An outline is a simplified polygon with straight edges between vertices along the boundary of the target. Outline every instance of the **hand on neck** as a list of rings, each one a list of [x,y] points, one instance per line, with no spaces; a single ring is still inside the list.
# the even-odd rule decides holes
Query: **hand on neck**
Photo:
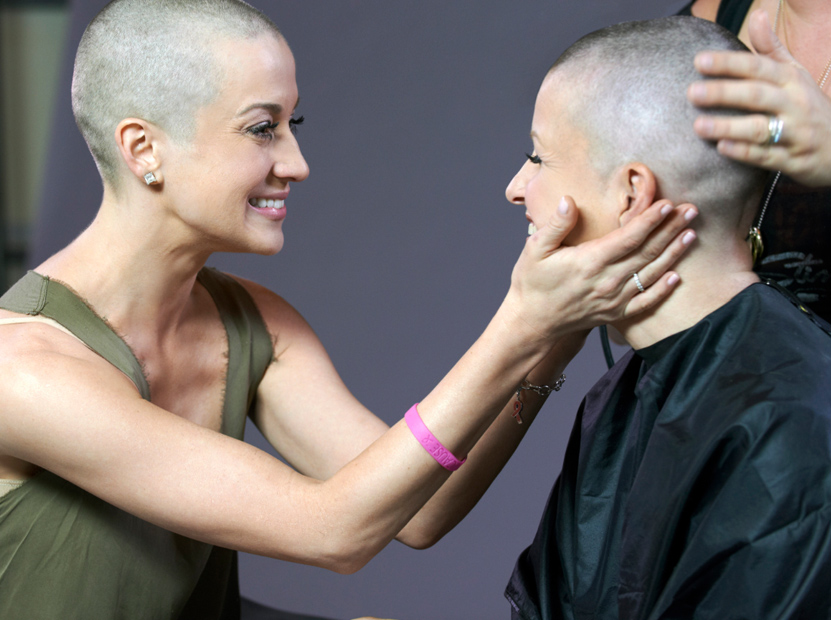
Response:
[[[641,349],[691,327],[708,315],[727,303],[736,295],[760,279],[753,271],[748,249],[744,241],[739,241],[731,248],[696,247],[673,268],[681,277],[681,282],[669,297],[652,310],[630,318],[617,321],[613,325],[634,349]]]

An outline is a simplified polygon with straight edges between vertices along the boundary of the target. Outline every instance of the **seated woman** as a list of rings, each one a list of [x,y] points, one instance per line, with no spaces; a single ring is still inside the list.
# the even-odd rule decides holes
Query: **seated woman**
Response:
[[[509,457],[589,327],[648,309],[668,294],[679,278],[667,270],[692,238],[683,232],[695,210],[659,202],[621,231],[591,245],[557,249],[576,220],[574,201],[563,198],[552,222],[530,237],[516,266],[505,300],[480,338],[429,395],[391,429],[360,404],[345,387],[312,329],[286,301],[257,284],[203,268],[214,251],[274,254],[283,246],[282,224],[292,183],[303,181],[309,172],[292,131],[298,96],[293,55],[279,31],[265,16],[239,0],[116,0],[90,23],[77,52],[72,95],[74,113],[103,178],[103,198],[95,220],[76,240],[30,272],[0,299],[0,481],[0,618],[22,618],[231,618],[239,613],[234,549],[349,573],[360,568],[394,538],[414,547],[426,547],[446,533],[470,510]],[[247,413],[292,467],[240,441]],[[639,294],[631,273],[638,272],[647,292]]]

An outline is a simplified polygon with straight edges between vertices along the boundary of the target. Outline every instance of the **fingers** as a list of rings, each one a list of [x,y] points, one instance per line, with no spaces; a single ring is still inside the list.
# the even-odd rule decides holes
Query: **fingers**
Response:
[[[755,11],[751,14],[748,26],[751,44],[758,54],[771,58],[780,62],[794,62],[793,58],[774,32],[768,15],[766,11],[760,9]]]
[[[714,141],[723,140],[729,140],[747,142],[757,145],[772,146],[768,141],[770,137],[770,115],[763,115],[756,114],[744,116],[700,116],[694,123],[694,128],[698,136],[705,139]],[[783,142],[787,139],[784,135],[778,142]]]
[[[668,296],[680,281],[680,277],[674,272],[668,272],[657,281],[646,289],[645,292],[634,295],[625,307],[622,316],[627,317],[640,313],[653,307]]]
[[[692,205],[687,204],[674,208],[672,204],[663,200],[657,202],[644,212],[613,233],[598,241],[608,245],[605,256],[599,251],[605,262],[620,261],[623,269],[631,274],[643,268],[654,261],[659,261],[659,265],[665,270],[675,261],[686,248],[680,241],[680,235],[697,215],[697,209]]]
[[[667,201],[662,200],[655,203],[639,215],[633,218],[622,227],[598,239],[584,244],[591,247],[591,253],[598,258],[601,263],[610,264],[625,258],[644,244],[652,233],[662,224],[669,214],[673,213],[673,205]],[[677,229],[672,234],[659,236],[658,244],[663,237],[665,246],[680,229]],[[656,257],[664,247],[656,250],[655,241],[648,247],[653,253],[652,258]]]
[[[786,147],[777,147],[740,140],[739,141],[723,139],[718,142],[717,149],[720,154],[735,160],[765,168],[769,170],[781,170],[790,158]]]
[[[544,227],[531,236],[526,243],[532,248],[532,255],[539,259],[546,257],[558,249],[577,222],[577,211],[575,201],[569,196],[563,196],[555,213],[549,220]]]
[[[631,273],[637,273],[643,287],[648,290],[665,275],[668,271],[689,248],[696,239],[696,233],[692,230],[685,230],[679,234],[665,247],[661,246],[663,251],[653,260],[643,263],[644,257],[635,256],[632,260],[639,260],[643,265],[639,266],[630,262],[627,266],[631,269]],[[634,278],[632,284],[634,288],[633,293],[638,293]],[[690,220],[682,220],[687,224]]]
[[[744,80],[708,80],[691,84],[687,91],[688,100],[697,107],[710,108],[708,107],[739,109],[754,112],[779,113],[788,103],[785,93],[781,87],[772,83],[755,79]]]
[[[705,51],[697,54],[694,60],[695,69],[704,76],[738,79],[743,80],[752,79],[767,82],[781,86],[787,80],[787,74],[784,69],[793,65],[792,61],[782,62],[769,57],[755,55],[749,52],[737,51]]]

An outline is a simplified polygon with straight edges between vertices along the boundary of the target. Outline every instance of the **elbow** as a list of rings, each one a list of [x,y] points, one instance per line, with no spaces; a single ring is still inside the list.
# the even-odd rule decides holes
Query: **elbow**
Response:
[[[354,574],[368,564],[370,560],[376,556],[385,545],[379,545],[358,542],[354,540],[336,541],[332,540],[325,550],[319,555],[313,563],[320,567],[339,574],[348,575]]]
[[[440,541],[451,528],[435,526],[431,527],[413,520],[402,530],[396,538],[399,542],[417,550],[425,550],[430,548]]]
[[[356,552],[349,554],[328,556],[322,566],[322,567],[342,575],[351,575],[357,572],[365,566],[377,554],[373,553],[372,554]]]

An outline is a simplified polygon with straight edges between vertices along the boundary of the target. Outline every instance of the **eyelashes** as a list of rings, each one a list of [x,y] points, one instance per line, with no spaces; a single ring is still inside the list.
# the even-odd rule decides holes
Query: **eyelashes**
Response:
[[[297,118],[289,118],[289,127],[292,133],[296,135],[297,131],[297,127],[303,124],[306,118],[302,115]]]
[[[247,130],[248,133],[258,138],[269,140],[274,137],[274,131],[279,126],[279,122],[267,123],[269,122],[262,122]],[[298,118],[289,118],[288,125],[291,132],[296,135],[297,127],[305,121],[304,115]]]
[[[273,131],[277,128],[279,123],[270,123],[264,122],[256,125],[248,130],[248,133],[256,137],[262,138],[266,138],[270,139],[273,135]]]
[[[534,164],[540,164],[541,160],[539,156],[526,153],[527,154],[525,154],[529,161]]]

